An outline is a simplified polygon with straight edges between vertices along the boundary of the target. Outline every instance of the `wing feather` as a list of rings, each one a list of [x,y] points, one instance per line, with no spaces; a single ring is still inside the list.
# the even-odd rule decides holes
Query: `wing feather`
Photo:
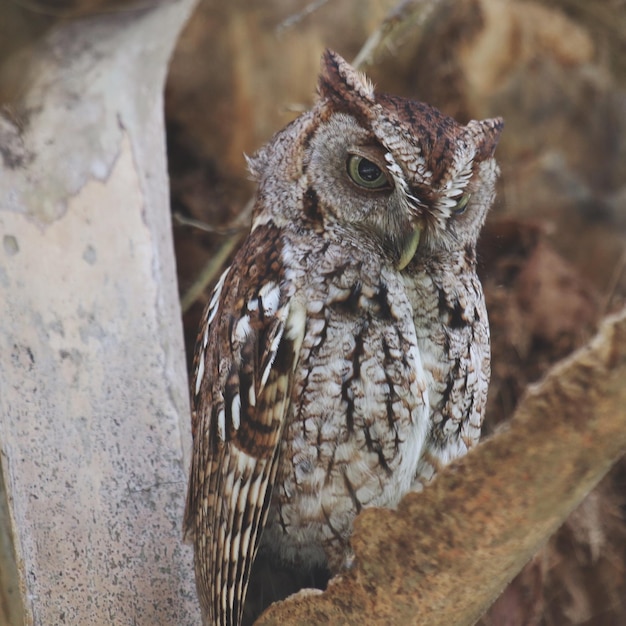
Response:
[[[290,305],[293,289],[281,268],[279,231],[273,226],[265,225],[254,230],[245,247],[219,281],[207,308],[196,349],[193,406],[194,447],[185,515],[185,534],[194,539],[196,578],[205,624],[224,626],[236,626],[240,624],[251,569],[267,517],[272,487],[277,473],[280,446],[295,365],[304,327],[290,328]]]

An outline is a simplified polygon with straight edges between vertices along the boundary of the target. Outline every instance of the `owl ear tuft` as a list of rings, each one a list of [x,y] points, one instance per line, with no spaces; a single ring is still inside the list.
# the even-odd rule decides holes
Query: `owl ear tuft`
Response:
[[[476,146],[476,158],[483,160],[493,157],[496,148],[499,141],[500,135],[504,126],[504,122],[502,118],[492,118],[479,121],[473,119],[467,124],[467,128]]]
[[[353,105],[361,107],[365,104],[374,105],[374,87],[367,77],[362,73],[356,70],[339,55],[330,49],[326,49],[322,57],[322,69],[318,89],[321,98],[326,99],[342,107]]]

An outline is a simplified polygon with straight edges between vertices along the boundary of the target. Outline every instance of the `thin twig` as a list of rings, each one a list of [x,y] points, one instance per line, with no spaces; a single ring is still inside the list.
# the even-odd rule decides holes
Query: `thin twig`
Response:
[[[242,239],[246,230],[243,226],[249,224],[255,200],[251,199],[238,216],[228,227],[229,238],[221,245],[216,254],[211,257],[189,289],[185,292],[181,299],[181,308],[184,314],[205,291],[208,285],[215,281],[222,267],[234,249]],[[175,218],[181,223],[209,232],[216,233],[218,230],[202,222],[188,218],[179,217]]]
[[[204,292],[207,286],[214,281],[223,265],[241,239],[240,235],[233,235],[225,241],[215,254],[211,257],[189,289],[185,293],[181,299],[181,308],[183,313],[187,312],[196,301]]]
[[[353,61],[353,65],[358,69],[364,69],[373,65],[376,59],[381,56],[384,50],[394,49],[406,31],[411,28],[423,25],[434,9],[442,0],[402,0],[387,16],[376,31],[371,34]]]
[[[323,6],[329,1],[327,0],[314,0],[305,6],[303,10],[295,14],[291,15],[277,25],[275,30],[277,34],[281,34],[285,31],[291,28]]]
[[[225,236],[230,236],[246,228],[246,225],[237,223],[241,220],[238,218],[233,223],[223,226],[217,226],[192,218],[186,216],[179,212],[174,212],[172,216],[174,221],[179,225],[186,226],[200,230],[207,233]]]

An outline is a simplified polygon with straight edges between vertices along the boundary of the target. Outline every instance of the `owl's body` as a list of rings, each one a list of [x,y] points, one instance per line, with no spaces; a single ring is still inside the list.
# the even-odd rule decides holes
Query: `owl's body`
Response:
[[[460,125],[426,105],[374,93],[372,87],[336,54],[326,53],[318,105],[282,131],[250,163],[260,183],[250,236],[218,283],[206,312],[198,343],[194,385],[194,451],[186,514],[186,529],[195,539],[196,579],[206,624],[239,625],[251,568],[260,545],[265,557],[305,570],[326,565],[334,573],[346,562],[353,517],[365,506],[395,506],[404,494],[428,481],[440,466],[465,453],[479,437],[489,378],[489,333],[481,287],[475,272],[475,242],[493,196],[497,170],[492,155],[502,123],[497,119]]]
[[[344,557],[352,519],[363,506],[392,506],[410,489],[428,430],[428,396],[413,322],[403,283],[391,264],[380,264],[381,250],[339,230],[302,248],[297,231],[293,233],[294,245],[286,244],[286,257],[292,261],[295,286],[302,299],[295,298],[291,315],[297,320],[306,320],[297,368],[293,376],[292,402],[288,411],[281,443],[281,459],[263,542],[279,554],[280,558],[303,566],[322,565],[327,557],[332,571],[340,567]]]

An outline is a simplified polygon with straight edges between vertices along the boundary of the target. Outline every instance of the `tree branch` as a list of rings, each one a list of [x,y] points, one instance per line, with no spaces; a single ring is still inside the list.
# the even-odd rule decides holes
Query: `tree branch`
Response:
[[[189,444],[189,419],[181,321],[172,242],[163,115],[163,88],[168,61],[179,31],[193,6],[193,0],[151,2],[153,7],[62,22],[33,46],[32,66],[20,68],[26,83],[21,101],[13,104],[14,117],[0,116],[0,438],[3,486],[8,506],[1,531],[13,539],[24,616],[15,617],[14,624],[199,624],[199,613],[194,591],[191,549],[181,545],[181,523],[187,474],[183,451]]]

